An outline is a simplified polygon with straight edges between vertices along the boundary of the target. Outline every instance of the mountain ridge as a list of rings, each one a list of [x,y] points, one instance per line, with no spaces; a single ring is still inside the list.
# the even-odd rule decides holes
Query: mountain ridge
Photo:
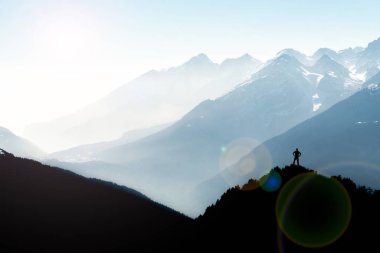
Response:
[[[377,216],[380,209],[380,192],[358,185],[351,180],[340,176],[325,177],[312,170],[299,166],[276,167],[260,178],[251,179],[228,189],[214,200],[204,213],[195,219],[190,219],[169,208],[153,202],[134,190],[99,180],[86,178],[61,169],[47,166],[32,160],[15,157],[3,150],[0,154],[0,200],[2,204],[0,211],[0,220],[2,224],[0,250],[7,252],[138,252],[164,251],[169,252],[193,252],[200,248],[207,250],[222,250],[241,251],[251,247],[256,250],[268,252],[277,252],[280,246],[282,251],[323,253],[328,252],[343,252],[351,250],[372,250],[377,244],[377,236],[370,228],[380,226]],[[290,232],[285,225],[286,220],[276,214],[285,208],[289,212],[303,209],[299,214],[289,218],[295,228],[304,231],[300,234]],[[315,233],[324,235],[320,237],[309,237]],[[331,217],[338,219],[344,218],[337,223]],[[294,190],[294,194],[286,194]],[[337,190],[340,194],[334,194]]]
[[[10,130],[4,127],[0,127],[0,148],[8,150],[13,153],[19,156],[28,157],[26,158],[43,159],[46,155],[46,153],[33,143],[30,141],[26,139],[16,135]]]
[[[140,193],[132,189],[96,179],[89,179],[59,168],[47,166],[33,160],[18,158],[6,152],[0,155],[0,182],[1,187],[0,198],[2,205],[0,216],[2,227],[0,231],[1,239],[0,248],[6,252],[106,252],[104,251],[123,252],[128,249],[134,252],[145,252],[157,249],[173,251],[182,244],[183,240],[182,236],[189,227],[190,219],[169,208],[152,201]],[[149,244],[145,243],[147,239]]]
[[[93,103],[74,113],[48,122],[34,124],[26,128],[24,135],[50,151],[54,151],[79,145],[115,139],[127,131],[149,127],[175,121],[192,108],[205,99],[218,97],[234,88],[238,84],[246,79],[259,68],[261,62],[253,58],[234,60],[228,64],[221,64],[213,63],[204,53],[196,56],[179,66],[160,71],[150,71],[116,89],[98,101]]]

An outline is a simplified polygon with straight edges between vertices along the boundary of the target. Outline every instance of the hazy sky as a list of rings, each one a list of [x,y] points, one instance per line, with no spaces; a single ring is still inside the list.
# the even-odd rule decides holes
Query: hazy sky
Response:
[[[160,69],[181,64],[189,58],[202,52],[207,54],[213,61],[219,62],[226,58],[232,58],[248,53],[262,61],[272,57],[281,49],[291,47],[311,55],[318,47],[327,47],[337,50],[357,46],[365,46],[380,36],[380,0],[320,0],[316,1],[306,0],[160,0],[137,0],[131,1],[101,0],[0,0],[0,125],[21,134],[24,126],[30,123],[52,119],[73,111],[101,97],[117,87],[151,69]]]

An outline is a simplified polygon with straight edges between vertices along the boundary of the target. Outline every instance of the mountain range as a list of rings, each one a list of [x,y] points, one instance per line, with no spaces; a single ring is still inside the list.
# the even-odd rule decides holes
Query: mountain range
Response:
[[[363,83],[357,76],[344,66],[325,54],[314,60],[306,58],[302,59],[303,55],[295,50],[283,50],[273,59],[269,61],[248,79],[226,94],[213,100],[205,100],[170,126],[156,133],[134,142],[114,146],[97,153],[92,159],[106,164],[93,170],[93,175],[108,174],[107,180],[123,181],[119,178],[127,178],[125,184],[129,183],[152,198],[193,217],[200,213],[233,182],[242,175],[249,174],[258,167],[255,160],[246,160],[246,165],[233,173],[226,173],[230,167],[250,151],[262,143],[294,127],[304,121],[326,111],[333,105],[349,97],[360,89]],[[223,177],[221,187],[215,187],[214,177]],[[265,168],[270,168],[274,163],[269,159],[262,159]],[[50,158],[59,159],[62,152],[54,153]],[[87,165],[76,165],[76,172],[80,172],[79,168]],[[315,57],[327,50],[318,50]],[[110,164],[116,165],[114,172],[111,168]],[[271,158],[266,151],[265,156]],[[203,187],[210,182],[209,187]],[[342,52],[335,55],[344,55]]]
[[[203,100],[220,96],[230,91],[238,84],[245,80],[260,67],[261,62],[247,54],[235,59],[227,59],[220,64],[213,63],[205,54],[199,54],[178,67],[174,67],[166,70],[158,71],[152,70],[132,81],[123,85],[95,103],[91,104],[79,111],[58,119],[29,126],[25,131],[24,136],[36,143],[46,150],[55,151],[86,144],[102,141],[108,141],[119,137],[126,132],[142,128],[147,128],[157,125],[165,124],[177,120]]]
[[[104,137],[95,133],[106,124],[116,125],[108,129],[110,134],[129,132],[124,124],[135,122],[129,111],[144,116],[146,120],[160,114],[158,103],[169,101],[172,105],[180,102],[192,106],[173,117],[172,123],[165,126],[142,131],[133,138],[125,137],[111,141],[85,145],[51,154],[48,163],[61,166],[87,176],[98,177],[135,188],[153,199],[193,217],[198,215],[223,192],[231,186],[252,176],[258,177],[268,169],[289,160],[292,151],[297,145],[303,152],[303,159],[310,159],[308,165],[320,170],[321,157],[313,157],[313,142],[306,137],[319,138],[318,132],[323,131],[320,146],[322,151],[324,142],[329,144],[332,154],[334,149],[343,150],[344,142],[334,139],[341,135],[327,134],[341,131],[347,134],[344,138],[349,139],[350,133],[358,133],[357,148],[348,153],[353,163],[364,162],[355,152],[369,153],[375,157],[379,149],[358,140],[371,138],[371,131],[348,132],[344,115],[348,115],[360,125],[366,121],[359,119],[369,117],[374,123],[377,119],[371,108],[376,108],[376,96],[369,97],[362,95],[365,102],[354,102],[356,97],[366,92],[375,93],[379,77],[379,65],[380,40],[376,40],[364,48],[346,49],[338,52],[325,48],[319,49],[313,56],[307,56],[293,49],[285,49],[263,65],[247,55],[218,64],[212,62],[202,53],[180,66],[168,70],[149,72],[128,85],[122,87],[94,105],[87,107],[89,117],[79,113],[66,118],[35,127],[51,141],[58,143],[62,135],[54,130],[59,128],[65,133],[74,133],[68,123],[76,125],[78,137],[66,135],[64,139],[70,142],[71,137],[77,142],[86,143],[85,138],[92,137],[108,139],[115,136]],[[310,143],[304,148],[300,139],[287,142],[288,148],[276,153],[276,148],[281,148],[280,144],[266,145],[279,136],[294,131],[308,122],[326,117],[337,124],[330,125],[322,121],[316,121],[315,126],[302,130],[303,141]],[[340,163],[342,159],[338,156],[331,155],[328,164]],[[105,108],[110,105],[117,109],[112,112]],[[345,172],[356,178],[346,166]],[[357,107],[358,115],[352,108],[351,103]],[[142,108],[136,108],[138,100]],[[323,124],[335,129],[323,128]],[[230,80],[234,75],[236,82]],[[336,106],[342,108],[336,112]],[[371,146],[375,151],[368,151]],[[372,106],[365,104],[371,101]]]

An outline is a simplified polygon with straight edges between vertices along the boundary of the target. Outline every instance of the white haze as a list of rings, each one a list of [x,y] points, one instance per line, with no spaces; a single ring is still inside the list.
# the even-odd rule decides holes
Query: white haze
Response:
[[[48,122],[44,122],[27,127],[24,135],[31,140],[40,145],[43,149],[51,152],[80,145],[102,141],[108,141],[119,137],[126,132],[131,130],[150,127],[170,122],[177,120],[203,100],[216,98],[230,91],[237,85],[251,76],[260,66],[261,62],[246,54],[236,59],[227,59],[220,64],[214,63],[205,54],[199,54],[181,65],[167,70],[157,71],[150,71],[136,79],[120,87],[101,99],[72,114]]]

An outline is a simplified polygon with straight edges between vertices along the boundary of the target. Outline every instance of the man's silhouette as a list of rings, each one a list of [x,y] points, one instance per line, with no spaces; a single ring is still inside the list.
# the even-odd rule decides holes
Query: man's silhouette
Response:
[[[298,149],[297,147],[296,149],[293,153],[294,158],[293,162],[293,166],[297,160],[297,164],[299,167],[299,158],[301,155],[301,153]]]

